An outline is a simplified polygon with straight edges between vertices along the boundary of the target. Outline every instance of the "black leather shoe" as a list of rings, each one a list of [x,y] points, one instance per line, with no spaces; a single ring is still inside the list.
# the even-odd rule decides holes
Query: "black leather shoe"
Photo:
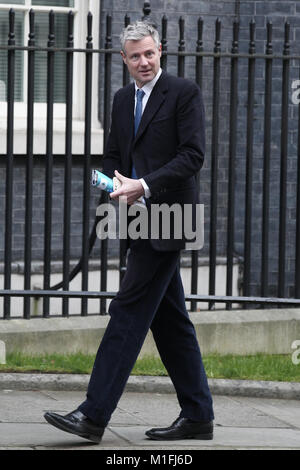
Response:
[[[47,422],[61,430],[70,433],[75,434],[81,437],[89,440],[96,443],[100,443],[102,436],[104,432],[105,428],[98,425],[94,423],[82,413],[78,410],[76,410],[64,416],[51,412],[47,412],[43,415]]]
[[[213,421],[201,422],[196,422],[184,417],[178,417],[170,427],[164,428],[153,428],[146,432],[146,435],[150,438],[154,440],[169,440],[192,439],[209,440],[213,439]]]

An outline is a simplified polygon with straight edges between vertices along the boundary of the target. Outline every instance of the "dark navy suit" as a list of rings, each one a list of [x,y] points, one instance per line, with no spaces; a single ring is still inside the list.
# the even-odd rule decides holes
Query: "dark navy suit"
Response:
[[[213,419],[212,399],[208,386],[194,327],[187,314],[179,266],[180,250],[185,247],[185,238],[166,240],[161,238],[153,240],[130,240],[127,267],[119,292],[110,304],[109,313],[111,317],[98,351],[85,400],[79,408],[86,416],[103,426],[107,424],[120,398],[148,331],[150,327],[158,350],[176,390],[182,416],[196,421]],[[134,138],[134,84],[130,84],[117,92],[114,99],[110,133],[103,161],[103,172],[112,178],[115,170],[130,178],[133,164],[138,178],[143,178],[151,191],[151,196],[147,201],[148,210],[151,204],[196,204],[198,200],[196,176],[203,163],[205,147],[205,133],[204,112],[200,89],[196,84],[188,80],[175,77],[163,72],[153,89],[143,114],[138,131]]]

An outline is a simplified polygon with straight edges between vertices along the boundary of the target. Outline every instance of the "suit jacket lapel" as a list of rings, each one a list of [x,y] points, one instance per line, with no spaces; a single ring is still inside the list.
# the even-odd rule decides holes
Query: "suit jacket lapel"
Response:
[[[144,111],[142,117],[138,130],[137,134],[134,140],[134,144],[141,136],[161,106],[165,99],[165,94],[168,89],[168,86],[165,73],[163,73],[159,79],[153,89],[150,96]]]

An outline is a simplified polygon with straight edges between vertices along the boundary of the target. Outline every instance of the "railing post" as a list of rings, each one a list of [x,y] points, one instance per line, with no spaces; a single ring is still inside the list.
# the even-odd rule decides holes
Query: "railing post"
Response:
[[[216,246],[217,242],[216,238],[217,228],[217,203],[218,167],[218,155],[219,147],[218,143],[219,135],[219,112],[220,90],[220,57],[216,55],[214,59],[213,74],[213,105],[212,128],[211,155],[211,188],[210,211],[210,236],[209,259],[209,295],[215,295],[216,273]],[[220,43],[221,27],[221,20],[217,18],[215,26],[215,42],[214,53],[217,54],[221,51]],[[214,308],[214,302],[210,301],[209,306],[210,310]]]
[[[92,25],[93,17],[90,11],[87,17],[87,34],[86,53],[86,73],[85,96],[85,126],[84,149],[84,157],[83,206],[82,255],[82,284],[81,282],[82,291],[88,291],[88,281],[89,271],[88,267],[89,255],[89,233],[90,211],[90,199],[91,185],[90,181],[91,175],[91,117],[92,95],[92,69],[93,55],[91,52],[93,48]],[[83,297],[81,304],[81,315],[86,316],[88,312],[88,299]]]
[[[153,19],[151,15],[151,11],[152,13],[150,2],[146,1],[145,0],[143,8],[143,12],[142,21],[150,23],[151,25],[157,29],[157,25],[155,21]]]
[[[185,41],[184,37],[185,33],[185,21],[183,17],[180,17],[179,22],[179,33],[178,60],[178,77],[184,77],[185,73],[185,57],[184,55],[180,55],[180,52],[185,52]]]
[[[34,126],[33,122],[34,116],[34,85],[35,81],[34,70],[35,50],[29,51],[28,52],[28,79],[27,102],[27,144],[26,167],[26,199],[25,222],[24,264],[24,289],[28,291],[31,287],[31,273],[32,251],[32,216],[33,172],[33,146]],[[35,15],[33,10],[31,9],[29,13],[29,32],[28,47],[35,47],[35,30],[34,25]],[[30,303],[31,299],[28,297],[24,297],[24,318],[30,318]]]
[[[125,240],[121,239],[119,243],[119,285],[121,285],[121,283],[125,274],[126,270],[127,247],[127,240]],[[123,63],[123,86],[125,86],[129,84],[130,80],[128,69],[125,63]],[[124,19],[124,23],[125,29],[130,23],[130,18],[128,14],[126,14]],[[106,313],[106,306],[107,305],[103,306],[103,313]]]
[[[167,43],[168,43],[167,38],[167,34],[168,20],[166,16],[167,15],[163,15],[162,22],[162,34],[161,38],[162,50],[161,62],[161,66],[163,70],[167,71],[167,52],[168,48]]]
[[[125,63],[123,61],[123,87],[130,83],[130,78],[129,74],[128,69]],[[124,24],[125,28],[130,24],[130,18],[126,13],[124,20]],[[111,40],[111,37],[110,38]]]
[[[53,133],[54,89],[54,51],[49,50],[47,54],[47,120],[46,143],[46,170],[45,193],[45,217],[44,240],[44,289],[47,290],[50,288],[51,264],[51,245],[52,223],[52,203],[53,181]],[[53,9],[49,14],[49,25],[48,48],[51,48],[55,46],[54,23],[55,19]],[[48,317],[50,313],[50,298],[45,296],[43,304],[43,316]]]
[[[269,211],[270,189],[270,169],[271,147],[271,121],[272,99],[272,72],[273,58],[267,58],[265,62],[265,102],[264,125],[264,155],[263,178],[263,197],[262,230],[262,249],[261,288],[261,296],[263,297],[268,295],[268,283],[269,261]],[[267,35],[266,54],[270,56],[273,52],[272,41],[272,22],[267,22]]]
[[[199,251],[194,249],[191,253],[191,261],[192,265],[191,270],[191,294],[195,295],[198,291],[198,273]],[[202,18],[199,18],[198,23],[198,32],[196,52],[202,52],[203,50],[202,36],[203,30],[203,22]],[[196,56],[196,82],[202,89],[202,57]],[[197,301],[193,300],[191,302],[191,311],[197,311]],[[197,188],[200,193],[200,173],[199,171],[196,178],[197,180]]]
[[[5,212],[5,235],[4,272],[4,289],[11,289],[11,274],[12,252],[12,226],[13,216],[12,212],[13,208],[13,173],[14,159],[13,155],[14,149],[14,96],[15,74],[15,52],[14,48],[8,49],[8,62],[7,85],[7,148],[6,171],[6,189]],[[9,25],[8,46],[15,46],[15,11],[10,8],[9,15]],[[9,318],[11,313],[10,311],[11,303],[10,297],[6,296],[4,298],[4,318]]]
[[[143,14],[144,14],[142,18],[143,21],[149,21],[150,19],[151,11],[151,7],[150,2],[146,1],[144,3],[143,10]]]
[[[279,250],[278,273],[278,297],[284,297],[285,293],[285,272],[286,258],[285,260],[286,252],[286,215],[287,209],[286,205],[287,201],[287,169],[288,147],[288,119],[289,97],[289,76],[290,60],[288,57],[290,51],[289,37],[290,31],[290,25],[287,21],[285,24],[285,38],[283,51],[283,55],[287,57],[283,59],[282,82],[282,105],[281,128],[281,159],[280,182],[280,212],[279,235]]]
[[[73,57],[74,39],[73,35],[74,29],[74,15],[71,10],[68,15],[68,29],[67,48],[71,50],[67,52],[66,73],[66,103],[65,146],[65,159],[64,204],[64,224],[63,247],[63,290],[69,290],[70,258],[70,239],[71,231],[70,227],[71,221],[71,207],[72,155],[72,123],[73,101]],[[62,315],[65,317],[69,315],[69,298],[63,298],[62,303]]]
[[[108,50],[112,48],[112,16],[107,14],[106,23],[106,37],[105,48],[107,51],[105,54],[104,87],[104,143],[105,147],[108,138],[110,125],[111,113],[111,78],[112,54]],[[105,291],[107,287],[108,249],[108,240],[104,238],[101,242],[101,282],[100,287],[101,291]],[[100,302],[100,314],[105,316],[107,308],[107,302],[104,297]],[[105,203],[108,201],[108,197],[107,192],[103,194],[102,202]]]
[[[244,236],[244,256],[243,279],[243,295],[248,297],[250,288],[251,260],[252,207],[252,194],[253,172],[253,128],[254,106],[255,74],[255,57],[250,57],[255,54],[255,23],[253,19],[249,25],[250,35],[249,52],[250,56],[248,60],[248,77],[247,112],[247,129],[246,152],[246,174],[245,197],[245,213]],[[246,308],[247,304],[244,304],[244,308]]]
[[[196,60],[196,72],[195,76],[196,80],[196,82],[202,89],[203,69],[203,57],[197,55]],[[197,27],[198,34],[196,52],[198,53],[202,53],[203,51],[203,20],[201,16],[198,20]]]
[[[105,54],[104,87],[104,148],[106,145],[109,133],[110,125],[110,118],[111,84],[111,74],[112,56],[111,52],[106,51]],[[108,50],[112,48],[112,16],[107,14],[106,21],[106,34],[105,49]]]
[[[238,95],[238,56],[231,58],[231,79],[230,102],[230,114],[229,137],[229,156],[228,179],[228,202],[227,225],[227,262],[226,285],[226,296],[232,296],[233,278],[234,237],[235,231],[235,174],[236,152],[237,115]],[[236,19],[233,24],[233,40],[231,53],[237,55],[238,51],[239,23]],[[231,309],[231,304],[228,302],[226,306],[227,310]]]

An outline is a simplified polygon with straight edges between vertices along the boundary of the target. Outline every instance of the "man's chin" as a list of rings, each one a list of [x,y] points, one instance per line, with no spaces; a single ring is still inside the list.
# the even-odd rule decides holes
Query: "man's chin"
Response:
[[[142,73],[140,74],[139,78],[139,82],[144,84],[153,80],[154,76],[155,76],[153,72],[151,71],[152,72]]]

